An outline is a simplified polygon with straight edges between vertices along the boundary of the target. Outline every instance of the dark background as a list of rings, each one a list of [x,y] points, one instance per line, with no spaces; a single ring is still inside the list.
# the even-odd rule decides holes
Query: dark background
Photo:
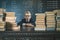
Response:
[[[38,13],[42,13],[43,12],[44,13],[46,11],[51,11],[56,9],[60,9],[60,0],[0,0],[0,8],[5,8],[7,12],[16,12],[15,16],[17,17],[16,21],[17,23],[23,18],[24,14],[25,11],[28,10],[32,13],[32,19],[33,17],[35,21],[35,15],[33,14]]]

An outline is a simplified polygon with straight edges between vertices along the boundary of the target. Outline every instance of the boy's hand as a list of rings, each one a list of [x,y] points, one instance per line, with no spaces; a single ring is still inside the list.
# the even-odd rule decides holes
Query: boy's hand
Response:
[[[29,27],[32,27],[35,26],[30,23],[25,24]]]

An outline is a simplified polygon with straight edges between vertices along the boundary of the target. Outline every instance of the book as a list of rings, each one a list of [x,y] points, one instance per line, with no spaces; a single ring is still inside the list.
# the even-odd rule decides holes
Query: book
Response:
[[[40,27],[36,28],[36,26],[34,30],[37,31],[45,31],[47,29],[43,28],[38,28]]]
[[[0,31],[5,31],[5,28],[1,28]]]
[[[0,18],[3,18],[3,14],[0,14]]]
[[[16,17],[6,17],[6,21],[9,22],[15,22],[16,21]]]
[[[0,12],[0,15],[4,13],[2,12]]]
[[[55,29],[55,27],[49,27],[48,26],[47,31],[54,31]]]
[[[60,16],[60,10],[54,10],[53,12],[57,14],[57,16]]]
[[[15,17],[15,12],[6,12],[6,17]]]
[[[60,31],[60,20],[58,21],[57,22],[57,26],[56,30],[59,31]]]
[[[5,12],[6,10],[7,9],[1,8],[0,7],[0,12]]]
[[[49,11],[44,13],[48,16],[50,15],[51,16],[55,15],[55,13],[53,11]]]
[[[60,28],[56,28],[57,31],[60,31]]]
[[[0,22],[0,26],[4,26],[5,24],[5,22],[1,21]]]
[[[2,21],[0,21],[0,29],[5,29],[5,27],[6,23]]]
[[[0,18],[0,21],[3,21],[3,18]]]
[[[6,22],[6,26],[8,30],[13,30],[14,27],[17,27],[16,21],[15,23],[13,22]]]
[[[20,27],[12,27],[12,31],[20,31]]]
[[[55,23],[54,25],[50,24],[47,24],[47,28],[52,27],[56,28],[55,27]]]

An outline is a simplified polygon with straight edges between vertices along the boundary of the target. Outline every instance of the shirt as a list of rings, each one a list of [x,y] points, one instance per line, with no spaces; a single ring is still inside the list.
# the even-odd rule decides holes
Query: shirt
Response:
[[[35,21],[33,21],[32,17],[29,22],[27,21],[25,20],[27,19],[23,19],[16,25],[20,26],[20,30],[22,31],[23,29],[23,25],[21,24],[26,23],[30,23],[35,26]],[[33,31],[34,29],[35,28],[30,29]],[[24,31],[25,31],[25,30],[24,29]]]

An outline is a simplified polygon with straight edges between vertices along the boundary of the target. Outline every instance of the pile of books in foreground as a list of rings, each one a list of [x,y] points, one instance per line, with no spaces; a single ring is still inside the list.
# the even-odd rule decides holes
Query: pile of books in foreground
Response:
[[[56,14],[56,19],[57,25],[56,30],[59,31],[60,31],[60,10],[54,10],[54,11]]]
[[[55,24],[56,26],[55,21],[55,16],[54,12],[45,12],[46,16],[46,19],[47,31],[51,30],[54,31],[55,29]]]
[[[18,26],[17,25],[15,21],[16,21],[15,12],[6,12],[6,26],[8,27],[5,27],[9,30],[13,30],[11,29]]]
[[[5,9],[1,8],[0,9],[0,31],[5,31],[5,24],[6,24],[3,20],[3,16],[4,14],[3,13]]]
[[[36,16],[36,25],[35,30],[38,31],[43,31],[41,30],[45,31],[46,30],[45,21],[45,14],[43,13],[39,13],[35,14]]]

